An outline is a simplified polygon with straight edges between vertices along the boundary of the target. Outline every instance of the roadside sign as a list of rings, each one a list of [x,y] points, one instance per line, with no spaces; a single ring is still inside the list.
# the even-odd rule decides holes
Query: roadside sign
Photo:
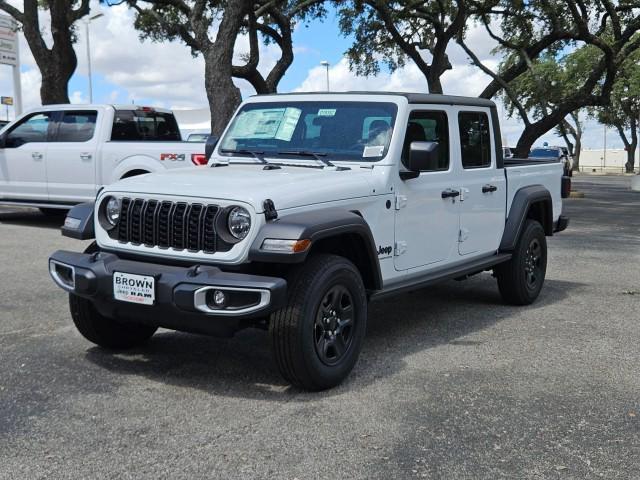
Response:
[[[18,47],[17,24],[13,18],[5,15],[0,15],[0,64],[6,64],[14,66],[18,66]]]
[[[1,96],[0,99],[0,103],[3,105],[12,106],[14,103],[13,97],[3,96]]]

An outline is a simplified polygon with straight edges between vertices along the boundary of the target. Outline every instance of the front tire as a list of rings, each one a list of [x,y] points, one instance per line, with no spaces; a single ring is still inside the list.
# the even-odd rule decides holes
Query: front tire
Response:
[[[367,312],[367,297],[359,271],[348,259],[334,255],[323,254],[311,256],[289,279],[288,305],[272,315],[270,320],[269,333],[276,362],[283,377],[293,385],[306,390],[316,391],[331,388],[341,383],[352,370],[359,356],[366,328]]]
[[[158,328],[140,324],[119,322],[100,314],[89,300],[69,293],[69,305],[74,324],[83,337],[91,342],[108,349],[128,349],[144,344],[154,333]]]
[[[495,269],[499,290],[504,301],[514,305],[527,305],[536,300],[542,288],[546,274],[547,254],[546,236],[543,227],[539,222],[530,219],[526,222],[510,261],[500,265]]]

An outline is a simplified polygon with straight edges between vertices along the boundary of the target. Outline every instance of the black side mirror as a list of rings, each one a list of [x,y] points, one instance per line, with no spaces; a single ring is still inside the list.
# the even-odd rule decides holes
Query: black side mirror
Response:
[[[0,149],[2,149],[6,147],[6,139],[7,135],[5,134],[1,135],[0,136]]]
[[[406,167],[412,172],[416,172],[434,170],[438,170],[439,156],[439,146],[437,142],[416,141],[410,144],[410,148],[409,157],[406,163]]]
[[[207,161],[209,161],[212,155],[219,140],[218,136],[213,135],[209,135],[209,136],[206,141],[205,146],[205,154]]]

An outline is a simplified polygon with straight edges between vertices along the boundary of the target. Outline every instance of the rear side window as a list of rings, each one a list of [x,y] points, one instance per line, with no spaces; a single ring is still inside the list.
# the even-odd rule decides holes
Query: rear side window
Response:
[[[6,136],[5,143],[5,148],[16,148],[26,143],[39,142],[46,142],[53,112],[44,112],[42,113],[35,113],[22,120],[21,122],[10,130]]]
[[[95,131],[97,115],[97,111],[63,111],[61,119],[58,125],[58,130],[55,142],[86,142],[93,138]]]
[[[180,141],[181,138],[177,123],[173,114],[152,111],[134,110],[117,110],[115,115],[111,138],[112,141]]]
[[[491,163],[491,142],[488,117],[486,113],[480,112],[460,112],[458,117],[462,160],[463,167],[466,169],[488,167]]]
[[[448,170],[449,166],[449,141],[448,122],[446,113],[441,111],[415,111],[411,113],[407,127],[407,131],[403,147],[402,159],[404,163],[409,157],[410,146],[412,142],[437,142],[439,155],[437,167],[432,170],[435,171]]]

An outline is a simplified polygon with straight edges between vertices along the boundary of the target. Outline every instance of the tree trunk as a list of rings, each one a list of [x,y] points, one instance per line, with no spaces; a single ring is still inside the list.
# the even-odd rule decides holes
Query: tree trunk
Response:
[[[231,63],[226,65],[219,61],[219,52],[214,48],[209,55],[205,55],[205,87],[209,104],[211,116],[211,133],[219,137],[238,106],[242,100],[239,88],[234,85],[231,73]]]
[[[222,132],[242,99],[240,91],[233,82],[233,53],[236,40],[241,28],[243,19],[250,11],[252,4],[251,0],[238,0],[230,3],[225,10],[214,42],[208,44],[206,48],[202,49],[205,62],[205,84],[211,115],[211,134],[219,136]],[[206,31],[202,31],[201,37],[206,36]]]
[[[631,123],[631,134],[632,140],[627,147],[627,161],[625,165],[626,173],[633,173],[635,166],[635,153],[637,149],[638,144],[637,123],[636,119],[632,116]]]
[[[43,62],[45,68],[41,68],[42,80],[40,90],[41,101],[43,105],[70,103],[68,92],[68,83],[72,74],[61,72],[56,64],[51,64],[47,62]]]

